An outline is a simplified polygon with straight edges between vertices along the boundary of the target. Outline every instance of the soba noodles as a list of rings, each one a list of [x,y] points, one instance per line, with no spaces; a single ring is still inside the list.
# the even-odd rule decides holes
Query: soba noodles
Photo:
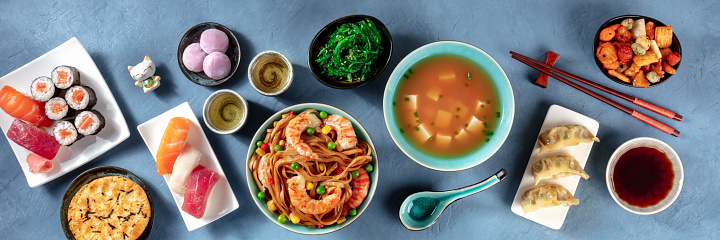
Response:
[[[326,134],[320,130],[324,124],[317,127],[313,135],[308,135],[304,128],[300,128],[300,139],[309,146],[313,153],[317,154],[317,159],[312,159],[298,153],[295,146],[285,143],[281,151],[275,151],[274,146],[279,145],[281,141],[290,142],[286,137],[287,132],[292,131],[288,126],[296,116],[291,111],[283,115],[273,128],[268,128],[263,142],[269,145],[268,152],[262,157],[257,151],[253,155],[249,166],[258,187],[264,193],[268,203],[274,205],[275,209],[269,208],[274,214],[283,215],[290,219],[300,220],[297,224],[313,227],[319,227],[345,221],[345,217],[348,213],[350,202],[358,200],[357,205],[364,200],[364,196],[357,196],[353,199],[353,170],[367,174],[364,169],[365,165],[372,161],[370,145],[366,141],[358,140],[356,146],[340,151],[340,147],[331,150],[327,147],[329,142],[337,143],[341,134],[338,129],[333,128]],[[306,183],[301,190],[310,197],[301,202],[313,206],[304,206],[291,201],[289,188],[294,185],[288,184],[288,179],[296,180],[301,177]],[[315,109],[309,109],[300,114],[318,114]],[[336,197],[339,193],[339,203],[335,206],[330,199]],[[365,189],[366,193],[369,187],[368,175],[365,175]],[[324,194],[318,194],[317,189],[320,185],[325,188]],[[306,213],[308,208],[327,212]],[[292,168],[292,163],[297,163],[297,169]],[[362,175],[355,179],[362,182]],[[332,202],[329,204],[323,200]]]

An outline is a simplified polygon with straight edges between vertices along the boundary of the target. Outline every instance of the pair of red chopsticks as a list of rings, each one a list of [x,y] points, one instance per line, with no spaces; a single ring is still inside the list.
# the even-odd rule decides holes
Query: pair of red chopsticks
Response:
[[[556,68],[552,66],[538,61],[515,52],[511,51],[512,57],[517,60],[547,75],[556,79],[597,99],[622,111],[660,130],[668,134],[678,137],[680,132],[669,126],[658,121],[635,110],[620,104],[583,87],[556,74],[557,73],[615,96],[623,99],[637,105],[655,112],[661,115],[678,121],[682,121],[682,116],[676,113],[640,99],[617,91]]]

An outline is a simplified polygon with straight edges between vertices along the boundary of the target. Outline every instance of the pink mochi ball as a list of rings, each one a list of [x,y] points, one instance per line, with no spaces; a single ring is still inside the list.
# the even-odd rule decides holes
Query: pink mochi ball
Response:
[[[203,71],[203,62],[205,58],[208,54],[204,52],[199,43],[190,44],[184,51],[182,58],[184,66],[189,70],[193,72],[199,72]]]
[[[207,29],[201,34],[200,41],[200,45],[205,52],[209,54],[216,52],[224,53],[228,49],[229,43],[229,39],[227,35],[223,32],[219,30],[215,29]]]
[[[218,52],[214,52],[205,57],[203,64],[203,70],[207,76],[213,79],[217,80],[226,77],[230,73],[231,67],[231,62],[228,56],[223,53]]]

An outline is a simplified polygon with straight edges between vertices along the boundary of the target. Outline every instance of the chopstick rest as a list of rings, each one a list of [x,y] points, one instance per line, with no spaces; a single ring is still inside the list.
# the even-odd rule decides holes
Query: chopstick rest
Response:
[[[553,67],[561,55],[551,51],[547,51],[545,54],[545,64],[549,65],[549,66]],[[543,88],[547,88],[548,81],[548,77],[550,77],[546,74],[541,72],[540,74],[534,83],[536,85]]]

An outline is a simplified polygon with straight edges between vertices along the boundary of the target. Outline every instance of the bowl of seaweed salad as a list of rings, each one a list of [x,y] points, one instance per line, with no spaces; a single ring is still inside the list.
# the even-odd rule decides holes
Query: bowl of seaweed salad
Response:
[[[385,25],[376,18],[366,15],[350,15],[339,18],[328,24],[319,31],[311,42],[308,52],[308,64],[312,73],[317,80],[327,86],[340,89],[348,89],[358,87],[366,84],[380,76],[388,64],[392,54],[392,38]]]

